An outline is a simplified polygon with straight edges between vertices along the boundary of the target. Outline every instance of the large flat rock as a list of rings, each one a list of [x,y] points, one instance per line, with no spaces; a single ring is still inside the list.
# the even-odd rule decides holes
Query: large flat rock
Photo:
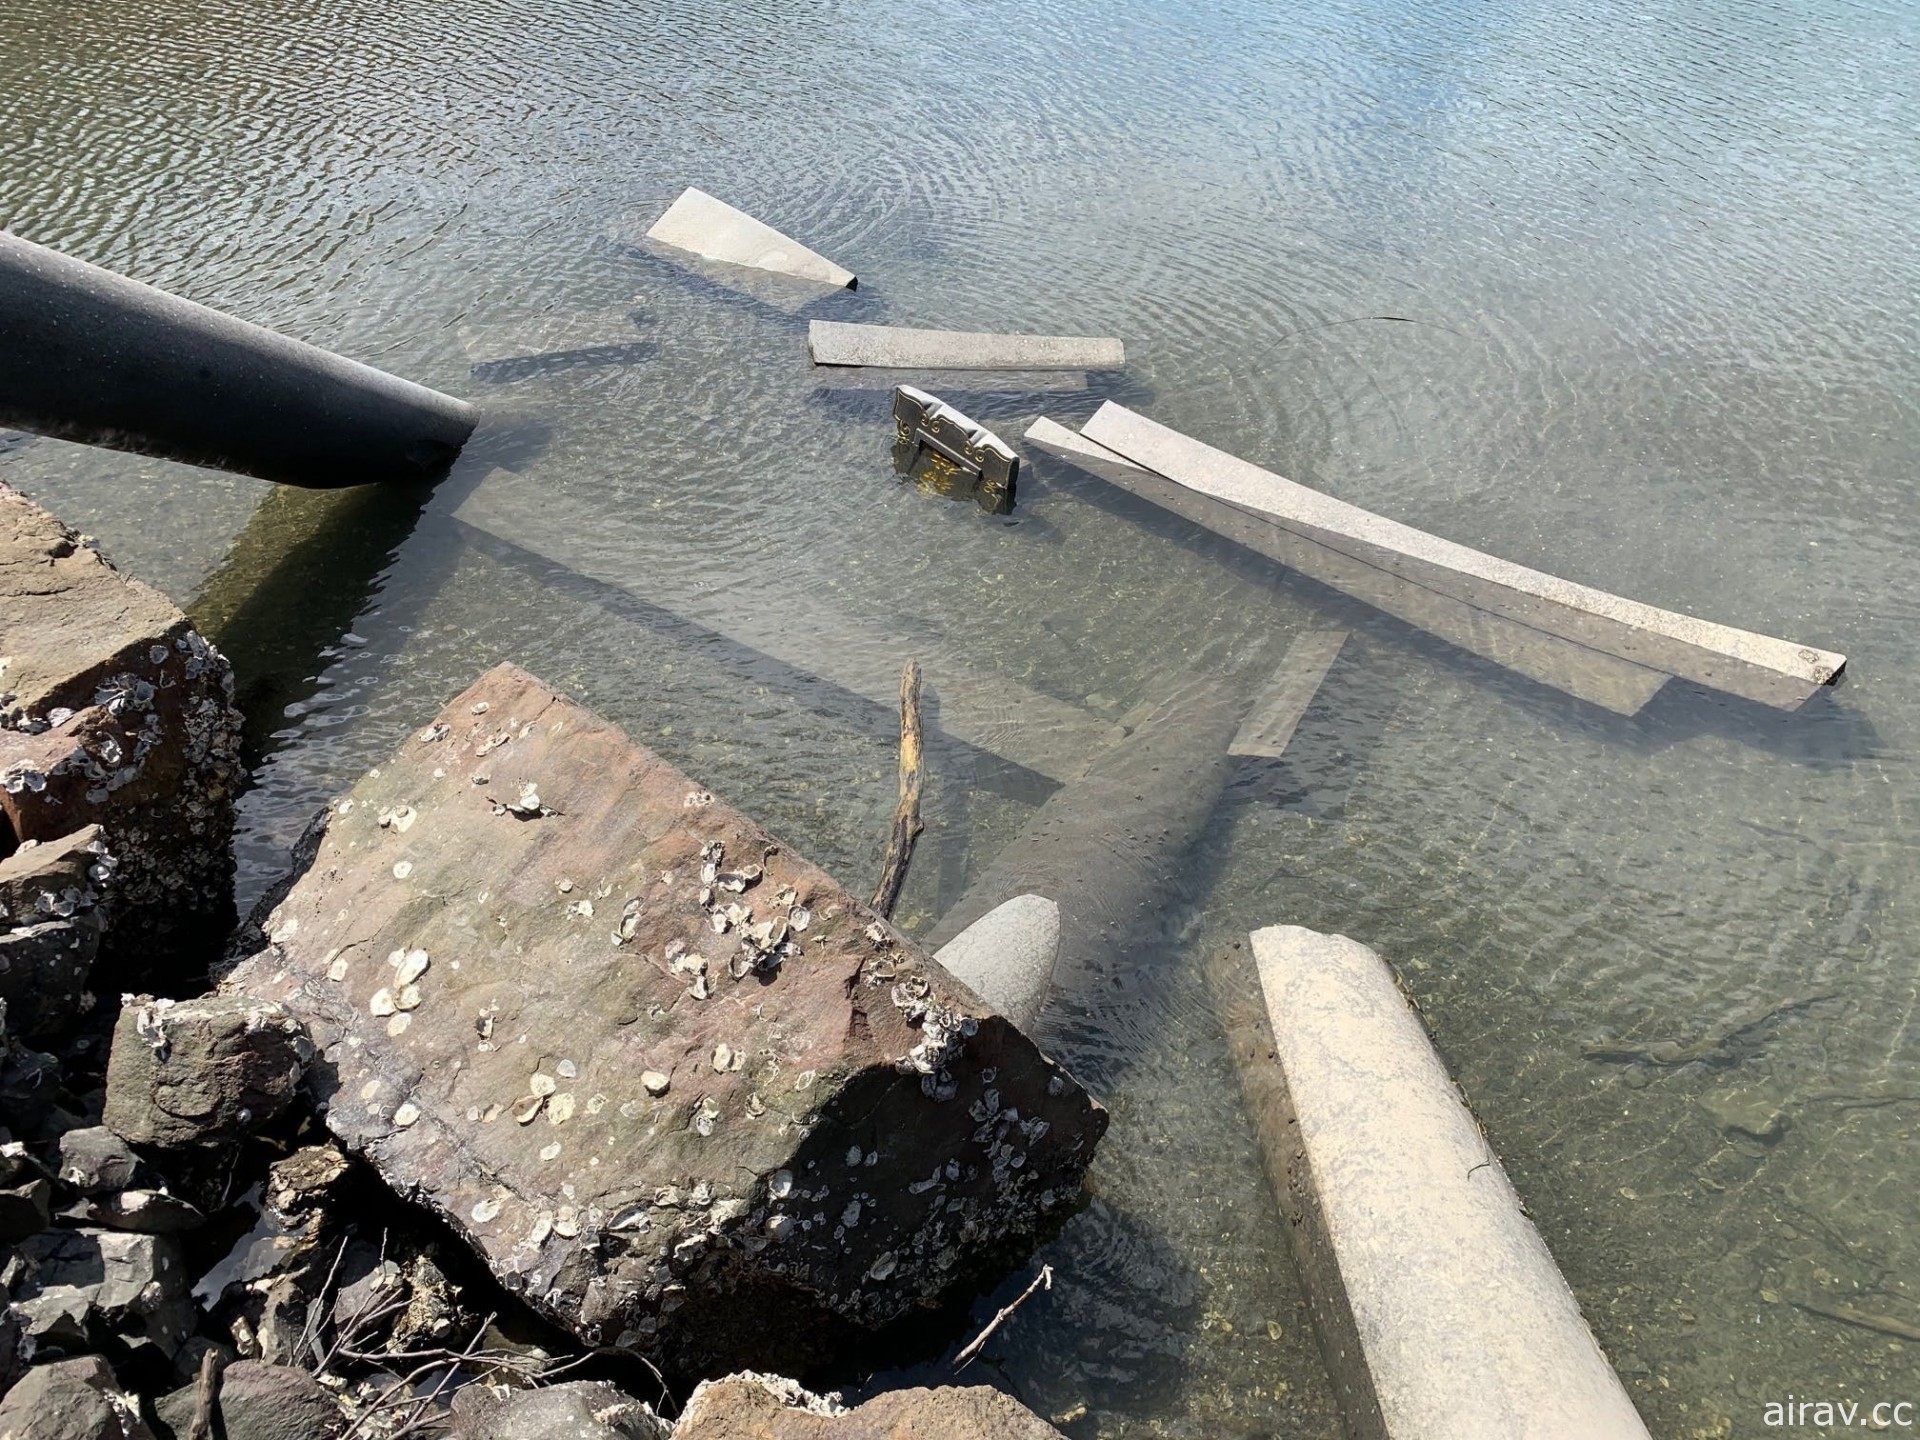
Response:
[[[1124,342],[1113,338],[950,331],[815,320],[809,324],[809,352],[815,364],[823,366],[871,366],[897,369],[1046,370],[1113,370],[1125,367]]]
[[[1351,1435],[1396,1440],[1643,1440],[1648,1432],[1581,1316],[1580,1308],[1389,967],[1374,951],[1348,938],[1277,925],[1251,935],[1254,977],[1243,978],[1245,951],[1230,951],[1214,969],[1228,1034]]]
[[[1083,437],[1213,500],[1256,512],[1314,541],[1448,596],[1617,658],[1780,708],[1795,708],[1842,673],[1846,656],[1656,607],[1510,562],[1351,505],[1194,440],[1109,401],[1081,428]]]
[[[810,1394],[790,1380],[747,1373],[700,1385],[695,1391],[673,1432],[673,1440],[1061,1440],[1060,1433],[1010,1396],[987,1386],[921,1387],[885,1392],[851,1409]]]
[[[531,1304],[587,1341],[631,1347],[683,1378],[750,1364],[798,1368],[843,1354],[856,1339],[954,1286],[995,1274],[1075,1199],[1106,1113],[1023,1035],[832,879],[662,760],[520,670],[504,665],[485,675],[333,808],[316,860],[269,920],[270,945],[231,975],[228,986],[282,1004],[307,1024],[320,1051],[309,1078],[333,1132],[401,1192],[432,1208]]]
[[[232,705],[231,669],[163,595],[119,572],[50,513],[0,483],[0,857],[22,840],[52,841],[98,823],[117,861],[114,919],[102,951],[122,962],[147,961],[175,946],[202,946],[225,931],[231,910],[233,798],[243,777],[238,756],[240,717]]]

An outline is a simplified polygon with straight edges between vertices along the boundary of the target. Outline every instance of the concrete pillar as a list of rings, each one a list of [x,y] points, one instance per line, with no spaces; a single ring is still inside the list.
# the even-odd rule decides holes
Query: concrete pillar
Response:
[[[244,473],[286,484],[320,489],[436,475],[453,460],[475,426],[476,414],[465,402],[0,232],[0,426]]]
[[[1277,925],[1250,936],[1257,985],[1238,946],[1220,958],[1213,977],[1229,1039],[1351,1435],[1358,1440],[1646,1440],[1647,1431],[1581,1315],[1580,1308],[1389,967],[1374,951],[1348,938]]]

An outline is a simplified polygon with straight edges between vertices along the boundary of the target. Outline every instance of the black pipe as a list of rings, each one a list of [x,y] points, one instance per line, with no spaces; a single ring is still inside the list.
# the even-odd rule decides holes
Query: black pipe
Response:
[[[442,474],[472,433],[477,415],[468,403],[0,232],[0,426],[243,473],[286,484],[326,489],[390,480],[415,480]]]

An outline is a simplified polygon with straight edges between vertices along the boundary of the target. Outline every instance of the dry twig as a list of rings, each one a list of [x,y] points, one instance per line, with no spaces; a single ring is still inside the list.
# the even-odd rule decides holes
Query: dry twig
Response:
[[[900,687],[901,735],[899,758],[899,795],[886,859],[871,907],[883,917],[890,917],[905,880],[915,841],[924,828],[919,815],[922,781],[922,728],[919,699],[921,674],[917,661],[910,658],[904,668]]]
[[[1043,1264],[1039,1273],[1022,1294],[999,1311],[996,1315],[974,1339],[955,1356],[954,1367],[956,1371],[965,1368],[979,1353],[987,1341],[1016,1310],[1040,1288],[1051,1289],[1053,1273],[1050,1265]]]

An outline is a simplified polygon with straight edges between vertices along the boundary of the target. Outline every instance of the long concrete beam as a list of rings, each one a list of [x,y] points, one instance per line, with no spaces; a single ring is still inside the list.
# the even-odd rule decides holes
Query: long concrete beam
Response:
[[[450,464],[474,429],[477,414],[465,402],[0,231],[0,422],[45,435],[243,473],[286,484],[322,489],[438,475]]]
[[[902,369],[1043,370],[1111,370],[1125,367],[1124,342],[1109,338],[947,331],[815,320],[809,324],[809,352],[816,366],[866,366]]]
[[[1783,709],[1793,709],[1840,675],[1847,657],[1645,604],[1510,562],[1377,515],[1269,472],[1108,401],[1082,429],[1083,437],[1202,495],[1263,515],[1300,535],[1456,599],[1629,662]]]
[[[1388,966],[1375,952],[1349,938],[1278,925],[1249,937],[1259,988],[1250,983],[1245,951],[1231,950],[1214,967],[1230,1041],[1349,1429],[1360,1440],[1646,1440],[1648,1432],[1585,1322],[1576,1300]]]
[[[1024,435],[1029,443],[1091,475],[1464,650],[1569,695],[1622,715],[1636,714],[1668,680],[1668,675],[1559,638],[1418,584],[1367,559],[1358,558],[1282,524],[1278,518],[1231,504],[1158,474],[1043,416]]]

